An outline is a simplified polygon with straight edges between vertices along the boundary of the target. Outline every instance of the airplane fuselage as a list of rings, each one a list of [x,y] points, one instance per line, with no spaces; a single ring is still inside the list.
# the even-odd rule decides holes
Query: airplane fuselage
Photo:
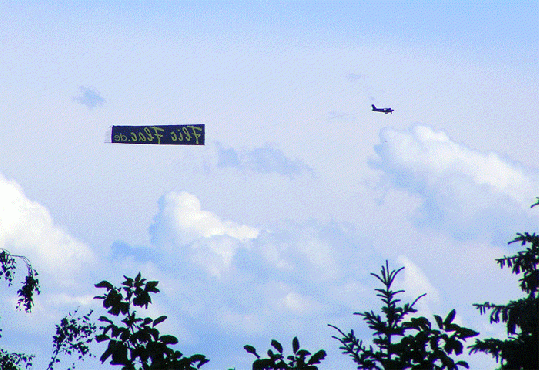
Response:
[[[371,104],[372,108],[372,111],[381,112],[386,113],[384,114],[392,113],[394,110],[391,108],[378,108],[373,104]]]

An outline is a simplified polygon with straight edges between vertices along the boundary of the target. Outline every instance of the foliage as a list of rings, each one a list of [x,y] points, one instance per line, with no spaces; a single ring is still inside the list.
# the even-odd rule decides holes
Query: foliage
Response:
[[[17,310],[23,306],[26,312],[30,312],[34,303],[34,294],[40,294],[39,281],[37,278],[38,273],[31,265],[29,261],[26,257],[19,255],[14,255],[4,249],[0,249],[0,279],[5,279],[10,287],[12,285],[16,270],[16,259],[21,259],[26,264],[27,270],[27,274],[21,288],[17,292],[18,297]],[[10,353],[0,348],[0,369],[13,370],[18,369],[31,367],[34,356],[21,353]]]
[[[16,258],[22,259],[25,263],[27,268],[27,275],[21,288],[17,292],[19,297],[17,305],[17,308],[24,306],[26,312],[30,312],[33,305],[34,294],[40,294],[39,285],[39,281],[37,278],[38,272],[34,270],[29,261],[26,257],[19,255],[13,255],[8,251],[0,248],[0,278],[4,278],[11,287],[13,281],[16,269]]]
[[[92,311],[82,317],[77,315],[77,310],[62,319],[59,325],[56,325],[56,333],[53,337],[53,354],[47,369],[52,370],[55,364],[60,363],[59,354],[71,355],[77,352],[79,360],[86,356],[93,356],[89,350],[89,345],[95,338],[95,333],[97,329],[96,325],[91,320]],[[74,363],[70,369],[76,368]]]
[[[197,354],[190,357],[183,357],[182,353],[169,347],[177,343],[177,338],[171,335],[161,335],[156,326],[166,320],[167,316],[161,316],[156,319],[138,317],[134,307],[147,307],[151,302],[150,294],[159,292],[157,281],[146,281],[139,273],[135,279],[124,276],[125,280],[120,288],[115,287],[107,281],[103,281],[96,285],[97,288],[106,289],[106,294],[94,298],[103,300],[103,306],[111,317],[100,316],[99,321],[106,324],[100,327],[101,333],[95,337],[98,342],[108,342],[107,348],[100,358],[101,362],[105,362],[110,358],[111,365],[121,365],[126,370],[175,369],[179,370],[198,369],[209,361],[203,355]],[[123,317],[118,324],[114,321],[114,317]]]
[[[418,297],[410,304],[398,305],[401,300],[395,297],[404,290],[393,291],[391,288],[397,276],[404,268],[389,271],[388,261],[382,268],[380,275],[371,273],[375,277],[383,284],[384,288],[375,290],[383,303],[382,311],[384,317],[371,311],[359,312],[354,313],[363,318],[374,332],[373,346],[364,345],[362,340],[358,339],[352,330],[347,334],[335,326],[329,325],[339,332],[340,336],[332,336],[341,343],[340,348],[344,354],[350,355],[356,364],[358,369],[456,369],[460,366],[468,368],[468,364],[464,361],[455,362],[449,355],[460,355],[463,350],[463,341],[479,334],[473,330],[459,326],[453,322],[455,315],[454,309],[443,319],[435,314],[436,330],[426,317],[418,317],[405,321],[408,315],[417,312],[414,306],[425,294]]]
[[[271,341],[271,345],[277,352],[270,349],[267,352],[269,358],[260,358],[255,348],[249,345],[243,346],[248,353],[255,355],[257,359],[253,362],[253,370],[296,370],[294,369],[315,370],[319,368],[315,365],[320,363],[325,358],[326,354],[325,350],[320,350],[313,355],[308,351],[304,349],[301,349],[297,337],[294,337],[292,343],[293,355],[287,356],[285,360],[282,346],[278,341],[274,339]]]
[[[20,353],[9,353],[1,349],[0,350],[0,369],[5,370],[19,370],[23,367],[28,368],[32,366],[32,359],[35,357],[32,355],[28,355]]]
[[[505,305],[498,305],[487,302],[480,304],[474,304],[482,314],[491,309],[490,322],[495,324],[501,321],[507,325],[508,340],[492,339],[478,340],[471,347],[470,353],[481,352],[492,355],[498,362],[501,358],[501,369],[539,369],[539,299],[538,295],[539,277],[539,235],[525,233],[519,235],[509,243],[520,242],[522,246],[529,244],[532,245],[512,256],[495,259],[501,268],[508,267],[512,269],[512,273],[516,275],[524,275],[519,280],[521,289],[527,296],[515,301],[511,301]],[[539,204],[538,200],[532,207]]]

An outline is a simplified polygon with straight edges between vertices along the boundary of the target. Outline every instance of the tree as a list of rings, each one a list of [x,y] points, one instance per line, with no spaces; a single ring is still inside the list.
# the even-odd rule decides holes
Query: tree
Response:
[[[253,362],[253,370],[316,370],[318,369],[317,365],[325,358],[326,354],[325,350],[320,350],[313,355],[308,351],[304,349],[301,349],[297,337],[294,337],[292,343],[293,355],[287,356],[285,360],[282,346],[278,341],[274,339],[271,342],[271,346],[278,352],[274,352],[270,348],[267,352],[269,358],[261,358],[254,347],[249,345],[244,346],[244,349],[249,353],[255,355],[257,359]]]
[[[539,369],[539,299],[538,295],[539,277],[539,236],[535,234],[519,233],[516,238],[508,243],[520,242],[522,246],[532,245],[512,256],[495,259],[501,268],[507,267],[512,268],[512,273],[523,277],[519,279],[520,287],[526,296],[518,300],[510,302],[504,305],[498,305],[487,302],[474,305],[483,315],[487,310],[491,310],[490,323],[497,323],[501,321],[507,325],[508,339],[502,340],[493,338],[482,340],[477,340],[471,347],[470,353],[481,352],[492,355],[497,361],[501,360],[501,369]]]
[[[14,255],[4,249],[0,249],[0,280],[2,278],[8,282],[8,286],[12,285],[16,270],[17,264],[17,258],[25,262],[27,269],[27,274],[21,288],[17,291],[18,299],[16,308],[20,310],[23,306],[26,312],[30,312],[34,303],[34,295],[40,293],[39,282],[37,277],[38,273],[34,270],[29,261],[26,257],[19,255]],[[27,368],[32,366],[32,360],[34,356],[21,353],[10,353],[0,348],[0,369],[13,370],[20,369],[23,365]]]
[[[459,326],[453,322],[456,313],[454,309],[443,319],[435,314],[436,330],[426,317],[415,317],[405,322],[405,318],[410,314],[417,312],[414,306],[426,293],[416,298],[411,304],[407,303],[403,306],[397,305],[400,301],[396,296],[405,291],[401,290],[395,291],[391,289],[396,277],[404,268],[389,271],[388,260],[379,274],[370,273],[383,284],[383,288],[375,290],[383,303],[382,311],[384,317],[371,311],[353,313],[362,317],[374,332],[373,346],[364,345],[362,340],[358,339],[352,330],[347,334],[335,326],[329,325],[338,331],[341,336],[332,336],[341,343],[340,348],[344,354],[350,355],[359,369],[456,369],[460,366],[468,368],[468,364],[464,361],[455,362],[449,355],[460,355],[463,350],[463,341],[479,334],[473,330]]]
[[[102,364],[110,359],[110,364],[121,366],[123,370],[196,370],[209,361],[205,356],[198,354],[184,358],[182,353],[169,347],[178,343],[177,338],[171,335],[161,335],[156,326],[165,321],[168,316],[161,316],[155,319],[138,317],[135,307],[147,308],[151,301],[151,295],[159,292],[157,281],[146,281],[139,273],[134,279],[125,276],[121,287],[116,287],[107,281],[102,281],[94,286],[106,290],[104,295],[93,297],[103,301],[103,306],[107,311],[108,316],[102,315],[97,320],[105,324],[98,327],[89,319],[92,312],[82,317],[76,317],[72,315],[63,319],[56,329],[56,334],[53,339],[54,352],[48,370],[52,370],[55,364],[60,363],[59,354],[71,355],[78,353],[80,359],[90,354],[88,345],[92,342],[108,342],[107,348],[100,357]]]
[[[24,282],[21,288],[17,292],[18,297],[17,307],[19,310],[22,305],[26,312],[30,312],[33,305],[34,294],[40,294],[39,281],[37,277],[38,273],[31,265],[29,260],[25,256],[17,255],[13,255],[8,251],[4,249],[0,249],[0,263],[1,267],[0,274],[0,279],[2,278],[7,281],[9,286],[12,285],[16,270],[16,259],[21,259],[26,264],[27,270],[27,274]]]
[[[96,285],[97,288],[106,289],[106,294],[94,298],[104,301],[103,305],[109,316],[100,316],[99,321],[106,324],[100,327],[101,333],[95,337],[97,342],[108,342],[107,348],[100,358],[101,362],[105,362],[110,358],[111,365],[121,365],[122,369],[129,370],[139,369],[144,370],[157,369],[162,370],[166,369],[183,370],[199,369],[203,365],[209,361],[203,355],[197,354],[190,357],[183,357],[182,353],[169,347],[179,342],[173,335],[161,335],[156,326],[166,320],[168,316],[161,316],[156,319],[138,317],[134,307],[147,307],[151,302],[150,294],[159,292],[157,281],[146,281],[139,272],[135,279],[124,276],[125,280],[120,288],[115,287],[107,281],[103,281]],[[123,316],[118,324],[113,318]]]
[[[55,364],[60,362],[59,355],[64,354],[70,356],[77,352],[79,361],[86,356],[94,356],[90,353],[89,344],[94,341],[97,328],[95,323],[91,319],[92,311],[83,316],[77,315],[77,309],[73,314],[69,313],[69,315],[63,318],[58,326],[56,324],[56,333],[53,337],[53,354],[47,370],[53,370]],[[69,369],[75,369],[74,362]]]

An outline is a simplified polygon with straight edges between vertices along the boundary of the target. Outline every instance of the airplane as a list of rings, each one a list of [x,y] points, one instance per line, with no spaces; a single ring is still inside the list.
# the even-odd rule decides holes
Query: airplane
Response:
[[[392,108],[376,108],[374,104],[371,104],[372,108],[372,111],[382,112],[386,114],[391,113],[394,111]]]

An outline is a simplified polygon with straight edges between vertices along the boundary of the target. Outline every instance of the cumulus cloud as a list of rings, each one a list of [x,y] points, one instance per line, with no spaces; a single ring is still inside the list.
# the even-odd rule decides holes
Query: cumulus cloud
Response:
[[[344,251],[337,248],[337,241],[323,233],[324,226],[316,223],[299,224],[289,223],[279,224],[277,231],[263,233],[255,243],[256,251],[263,260],[263,264],[268,264],[277,270],[286,274],[301,271],[304,276],[314,281],[326,281],[335,279],[343,275],[338,266],[339,253]],[[332,232],[339,233],[338,229]]]
[[[204,209],[196,196],[185,192],[171,192],[160,199],[158,212],[150,229],[153,244],[158,256],[153,261],[161,272],[159,278],[164,294],[173,301],[178,313],[201,332],[200,323],[204,322],[213,335],[230,340],[230,334],[257,335],[271,331],[276,325],[287,333],[296,335],[312,330],[311,321],[315,316],[321,331],[327,322],[335,322],[334,317],[342,314],[348,316],[356,309],[362,295],[372,295],[361,281],[368,280],[368,272],[373,265],[366,256],[371,252],[358,246],[353,230],[338,223],[323,224],[313,221],[302,223],[284,222],[261,229],[222,219],[219,215]],[[121,250],[121,255],[136,253],[141,248],[131,248],[116,243],[116,249]],[[185,337],[196,343],[197,332],[185,332]],[[131,258],[136,264],[141,259]]]
[[[231,267],[233,258],[238,248],[246,247],[249,240],[258,237],[259,230],[245,225],[240,225],[231,221],[224,221],[211,212],[202,210],[200,202],[197,197],[186,192],[177,193],[171,192],[162,198],[160,202],[160,210],[151,229],[152,238],[156,244],[166,248],[170,251],[174,251],[189,259],[189,261],[198,265],[209,271],[212,275],[219,276]]]
[[[33,267],[37,269],[39,273],[48,273],[61,285],[71,285],[75,283],[77,274],[83,267],[95,262],[95,256],[88,246],[72,237],[54,223],[47,209],[38,203],[30,200],[26,197],[17,183],[6,179],[0,175],[0,248],[4,248],[13,253],[24,255],[31,260]]]
[[[102,106],[105,102],[105,100],[94,88],[90,87],[81,86],[79,87],[81,95],[73,97],[73,100],[88,107],[90,110],[98,106]]]
[[[274,148],[270,145],[253,149],[249,151],[246,150],[238,151],[232,148],[224,148],[219,145],[217,146],[218,160],[218,167],[229,167],[261,173],[276,173],[285,176],[292,177],[314,171],[309,166],[298,160],[293,160],[287,157],[281,150]]]
[[[258,234],[258,230],[244,225],[240,225],[230,221],[222,221],[219,217],[208,211],[201,210],[201,205],[197,197],[186,192],[178,193],[171,192],[165,198],[165,207],[164,212],[169,215],[178,233],[182,233],[189,235],[188,239],[195,237],[210,238],[214,236],[221,236],[225,235],[241,241],[255,238]]]
[[[334,280],[343,274],[338,267],[338,253],[345,253],[342,248],[337,252],[336,243],[343,244],[347,242],[334,237],[342,232],[336,224],[333,228],[316,224],[301,225],[289,223],[277,225],[278,231],[262,230],[230,221],[222,220],[218,215],[202,209],[200,202],[196,196],[185,192],[170,192],[159,201],[159,210],[150,229],[153,244],[157,249],[157,253],[172,255],[191,265],[195,265],[215,277],[221,277],[237,268],[244,272],[255,272],[260,275],[271,274],[285,276],[301,269],[303,277],[312,281]],[[125,254],[135,250],[117,241],[113,248],[116,253]],[[147,254],[143,248],[141,252]]]
[[[418,211],[416,222],[420,224],[448,231],[454,236],[460,238],[474,237],[484,233],[499,234],[523,226],[522,221],[534,217],[529,208],[535,196],[539,195],[539,177],[537,171],[505,158],[493,152],[486,153],[475,150],[450,139],[446,133],[424,126],[416,126],[407,131],[385,129],[380,132],[381,143],[375,147],[378,158],[371,162],[377,168],[383,171],[390,182],[398,187],[423,197],[423,205]]]

